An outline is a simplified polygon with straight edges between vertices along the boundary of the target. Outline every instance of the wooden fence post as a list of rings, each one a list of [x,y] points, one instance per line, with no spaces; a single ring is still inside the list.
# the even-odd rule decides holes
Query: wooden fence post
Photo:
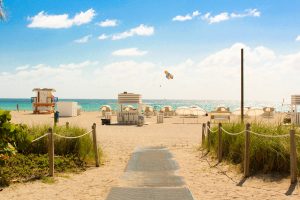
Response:
[[[222,125],[223,124],[219,123],[218,130],[218,162],[221,162],[222,160]]]
[[[94,123],[92,127],[93,141],[94,150],[95,156],[96,167],[99,167],[99,161],[98,150],[97,143],[96,128],[96,123]]]
[[[208,120],[207,125],[207,149],[209,153],[210,151],[210,139],[211,141],[210,134],[210,123]]]
[[[293,184],[297,182],[297,153],[296,149],[295,134],[295,130],[290,130],[290,172],[291,180],[291,184]]]
[[[69,122],[66,122],[66,127],[68,130],[69,126]]]
[[[49,176],[53,177],[54,175],[54,143],[53,130],[54,129],[50,128],[48,130],[48,149],[49,165]]]
[[[245,178],[249,177],[250,173],[250,144],[250,125],[248,122],[246,125],[245,139],[245,143],[244,160],[244,178]]]
[[[205,141],[205,133],[206,125],[204,122],[202,125],[202,147],[204,147]]]

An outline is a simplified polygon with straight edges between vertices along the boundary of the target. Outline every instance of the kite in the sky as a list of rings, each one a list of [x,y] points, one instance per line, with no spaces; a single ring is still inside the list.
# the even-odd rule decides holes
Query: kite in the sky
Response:
[[[164,72],[166,76],[167,79],[173,79],[174,76],[166,70]]]

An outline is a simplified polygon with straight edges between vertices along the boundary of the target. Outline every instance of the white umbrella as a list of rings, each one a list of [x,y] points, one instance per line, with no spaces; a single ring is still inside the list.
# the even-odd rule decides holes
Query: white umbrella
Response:
[[[190,108],[191,114],[191,115],[196,116],[203,116],[207,114],[207,112],[203,109],[202,108],[197,106],[198,107],[194,107],[194,106]]]
[[[234,115],[241,115],[241,109],[239,108],[240,109],[237,109],[231,113]],[[245,107],[244,110],[244,116],[245,114],[250,108],[251,107],[249,107]]]
[[[171,106],[167,105],[169,106],[165,106],[160,110],[164,112],[169,112],[173,110],[172,107],[173,106]]]
[[[245,113],[249,116],[259,116],[263,114],[264,113],[263,109],[259,108],[252,108],[250,109]]]
[[[105,105],[101,106],[100,110],[102,111],[109,112],[111,111],[111,107],[108,105]]]
[[[144,111],[147,112],[153,112],[153,110],[154,110],[152,106],[148,105],[145,105],[144,107]]]
[[[190,115],[191,111],[188,107],[184,106],[180,107],[178,107],[175,112],[176,112],[177,115]]]

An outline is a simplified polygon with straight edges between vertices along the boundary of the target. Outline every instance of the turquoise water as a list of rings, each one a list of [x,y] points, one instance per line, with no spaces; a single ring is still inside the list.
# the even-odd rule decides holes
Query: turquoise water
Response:
[[[153,106],[157,110],[164,106],[169,105],[175,109],[181,106],[189,106],[196,105],[201,107],[208,111],[212,111],[216,106],[221,105],[228,107],[232,110],[236,109],[240,107],[240,101],[211,100],[149,100],[145,99],[147,100],[143,100],[143,103]],[[110,105],[113,110],[117,110],[117,99],[59,99],[59,101],[75,101],[79,103],[84,111],[98,111],[102,105]],[[32,110],[32,105],[30,99],[5,99],[1,98],[0,101],[0,109],[11,110],[16,110],[16,105],[18,104],[20,110]],[[256,101],[246,101],[244,106],[258,107],[271,106],[275,107],[277,111],[287,111],[289,108],[285,106],[283,108],[280,102]]]

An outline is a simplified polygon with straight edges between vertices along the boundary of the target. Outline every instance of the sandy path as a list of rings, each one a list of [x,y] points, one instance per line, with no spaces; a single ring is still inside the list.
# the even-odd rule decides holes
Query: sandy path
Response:
[[[100,121],[99,114],[95,112],[90,112],[74,118],[62,118],[60,123],[63,124],[68,120],[71,125],[74,124],[90,129],[93,122],[97,122],[97,132],[99,141],[106,155],[106,161],[104,165],[99,168],[92,168],[80,174],[70,175],[70,178],[57,177],[55,184],[45,184],[39,181],[23,184],[15,184],[3,190],[0,194],[0,199],[105,199],[111,187],[121,185],[120,178],[123,173],[129,158],[136,146],[157,146],[162,145],[168,147],[174,156],[180,167],[178,174],[184,177],[187,186],[191,191],[195,199],[252,199],[256,198],[267,199],[300,199],[300,189],[296,187],[292,196],[285,195],[289,187],[289,179],[285,179],[277,182],[265,181],[261,178],[250,178],[240,187],[235,184],[241,180],[241,176],[234,172],[228,172],[226,177],[221,171],[232,171],[223,162],[220,166],[214,167],[210,167],[205,157],[201,159],[202,153],[196,150],[201,140],[201,126],[198,124],[173,124],[183,121],[180,119],[166,119],[164,124],[156,124],[154,118],[148,120],[150,124],[142,127],[128,126],[101,126],[99,122]],[[20,113],[13,112],[13,121],[17,123],[21,122],[31,124],[46,123],[50,124],[53,120],[52,116],[48,115],[31,115],[27,113],[20,112]],[[190,119],[190,122],[196,122],[196,119]],[[216,161],[209,161],[213,166]]]

